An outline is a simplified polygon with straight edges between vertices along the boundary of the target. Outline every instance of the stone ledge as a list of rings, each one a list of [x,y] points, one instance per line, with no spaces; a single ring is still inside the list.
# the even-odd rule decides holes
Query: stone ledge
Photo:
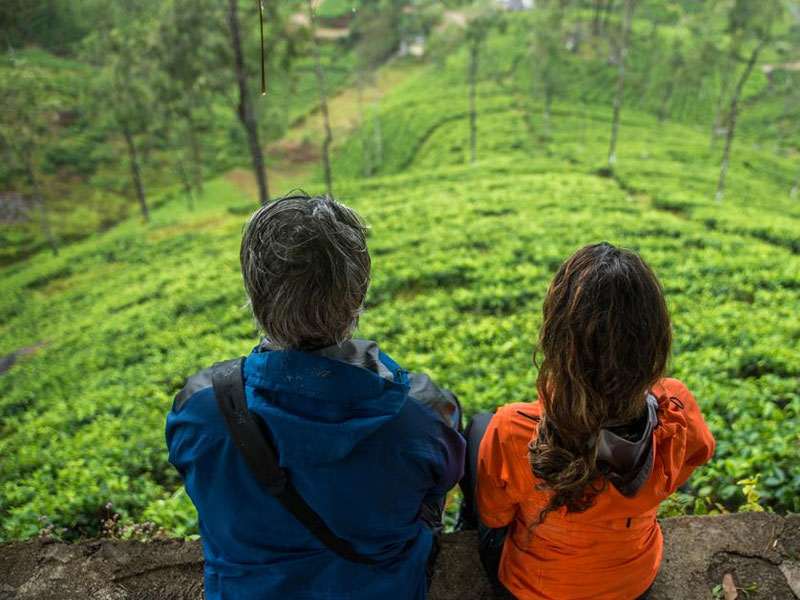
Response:
[[[171,539],[149,542],[136,542],[95,540],[72,544],[34,540],[0,544],[0,600],[201,600],[203,558],[199,543]],[[665,543],[662,566],[651,595],[651,600],[712,600],[711,589],[721,581],[724,573],[731,573],[738,587],[747,587],[755,582],[757,591],[749,593],[747,600],[797,600],[800,596],[800,514],[783,517],[760,512],[712,517],[680,517],[662,521]],[[483,573],[476,551],[476,539],[473,531],[445,535],[429,599],[434,600],[491,600],[495,598]]]

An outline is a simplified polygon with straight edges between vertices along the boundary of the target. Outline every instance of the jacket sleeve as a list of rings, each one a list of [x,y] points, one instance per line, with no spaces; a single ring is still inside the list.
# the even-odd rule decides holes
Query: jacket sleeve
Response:
[[[480,445],[478,459],[478,468],[476,494],[479,515],[482,521],[491,528],[499,528],[508,525],[514,517],[518,503],[513,492],[511,472],[508,468],[509,462],[505,455],[511,442],[506,431],[503,409],[499,409],[489,424]]]
[[[702,415],[695,398],[683,383],[674,379],[665,380],[665,394],[660,397],[660,423],[656,433],[656,475],[662,478],[662,489],[666,495],[671,494],[687,481],[695,469],[709,460],[714,455],[715,441]]]
[[[426,496],[426,502],[435,502],[445,496],[463,477],[466,448],[465,440],[459,432],[461,417],[461,408],[454,394],[448,390],[437,386],[426,373],[408,372],[409,396],[414,399],[437,417],[433,426],[432,435],[435,448],[434,456],[428,456],[433,462],[436,483]]]
[[[443,497],[454,487],[463,476],[466,445],[463,437],[453,429],[437,422],[438,431],[435,435],[436,443],[436,452],[428,457],[434,464],[435,481],[433,486],[428,492],[425,499],[426,502],[434,502]]]
[[[169,461],[185,480],[188,472],[197,462],[224,438],[224,426],[218,414],[213,389],[209,387],[196,392],[183,400],[179,394],[167,416],[165,432]]]

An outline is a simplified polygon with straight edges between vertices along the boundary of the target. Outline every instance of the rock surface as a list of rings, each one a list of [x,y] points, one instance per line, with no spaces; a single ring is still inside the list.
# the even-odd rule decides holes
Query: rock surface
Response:
[[[202,552],[199,543],[171,539],[145,542],[95,540],[72,544],[35,540],[0,544],[0,600],[202,600]],[[750,600],[797,600],[800,596],[800,515],[781,517],[760,512],[712,517],[680,517],[662,521],[665,543],[662,567],[651,593],[651,600],[713,600],[712,590],[728,572],[732,575],[736,586],[748,592],[739,592],[739,598]],[[445,535],[429,599],[434,600],[491,600],[495,598],[484,575],[476,551],[476,539],[473,531]]]

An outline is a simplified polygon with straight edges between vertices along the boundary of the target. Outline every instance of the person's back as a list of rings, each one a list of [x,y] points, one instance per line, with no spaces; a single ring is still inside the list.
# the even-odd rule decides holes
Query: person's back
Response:
[[[432,527],[445,494],[462,474],[464,441],[443,417],[410,393],[414,380],[373,342],[347,339],[355,325],[368,282],[369,262],[360,225],[343,206],[326,199],[307,199],[263,209],[250,222],[242,246],[243,273],[254,312],[270,341],[256,348],[245,360],[243,374],[248,409],[262,420],[295,489],[333,533],[375,564],[357,564],[334,553],[256,481],[238,452],[221,418],[208,369],[191,378],[178,396],[166,423],[170,460],[184,477],[186,488],[197,509],[206,562],[206,594],[207,598],[423,599],[427,593],[426,570],[432,546]],[[311,248],[324,232],[335,239],[309,255],[299,250]],[[327,327],[337,309],[341,327]],[[292,299],[292,287],[301,293]]]
[[[635,254],[602,243],[579,250],[556,274],[544,304],[537,402],[508,404],[491,417],[474,418],[467,431],[468,445],[480,444],[472,474],[477,480],[476,493],[482,556],[490,576],[515,597],[526,600],[633,600],[647,591],[659,569],[663,541],[656,517],[658,505],[688,479],[694,469],[713,455],[714,441],[689,390],[679,380],[663,378],[671,343],[670,324],[662,292],[653,273]]]
[[[568,512],[563,508],[549,512],[542,522],[538,523],[541,511],[549,505],[550,493],[536,488],[543,482],[533,475],[527,454],[529,445],[536,440],[542,409],[540,402],[508,404],[498,409],[486,431],[480,457],[478,499],[481,517],[488,527],[498,528],[510,525],[498,574],[500,581],[518,598],[544,600],[625,600],[639,597],[651,584],[659,568],[662,551],[662,535],[656,518],[658,506],[687,479],[695,467],[705,463],[713,451],[713,442],[693,397],[686,387],[677,379],[663,379],[651,388],[657,400],[659,425],[652,434],[653,460],[649,468],[644,463],[628,475],[646,475],[634,496],[626,497],[613,485],[608,485],[594,499],[595,504],[583,512]],[[513,505],[513,517],[507,519]]]

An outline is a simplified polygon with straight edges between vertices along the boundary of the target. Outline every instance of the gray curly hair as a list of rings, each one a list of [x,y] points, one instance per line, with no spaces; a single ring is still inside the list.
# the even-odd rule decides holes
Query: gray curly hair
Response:
[[[261,207],[248,219],[241,244],[240,259],[245,286],[254,317],[270,344],[281,349],[311,350],[348,341],[355,331],[369,284],[371,263],[366,243],[366,227],[359,214],[328,196],[311,197],[301,193],[285,196]]]

